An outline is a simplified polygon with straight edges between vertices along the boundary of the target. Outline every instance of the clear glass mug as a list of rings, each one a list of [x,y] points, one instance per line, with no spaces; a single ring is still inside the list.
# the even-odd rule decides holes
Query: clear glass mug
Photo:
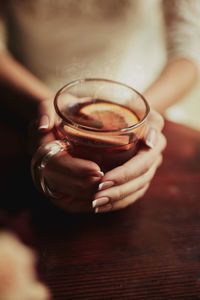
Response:
[[[58,91],[54,100],[54,105],[57,117],[56,124],[58,138],[66,142],[68,150],[73,157],[77,157],[93,161],[99,165],[101,171],[106,172],[128,161],[137,151],[138,142],[143,136],[145,129],[147,119],[150,109],[146,99],[137,91],[128,85],[114,81],[105,79],[81,79],[67,84]],[[89,211],[93,199],[81,199],[75,199],[76,204],[76,208],[71,210]]]

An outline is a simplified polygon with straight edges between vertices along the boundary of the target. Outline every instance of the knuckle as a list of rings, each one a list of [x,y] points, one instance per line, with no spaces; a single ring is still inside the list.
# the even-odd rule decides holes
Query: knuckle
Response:
[[[109,194],[105,194],[105,193],[102,195],[100,196],[108,196],[110,198],[110,202],[114,204],[112,205],[117,205],[115,204],[120,202],[118,201],[122,202],[120,201],[123,200],[125,197],[125,191],[123,191],[123,189],[119,187],[115,187],[112,191],[113,192]]]
[[[115,200],[113,201],[117,201],[123,199],[125,195],[122,189],[118,187],[117,189],[116,187],[115,195],[113,199]],[[112,200],[112,197],[111,198]]]
[[[128,172],[129,168],[126,166],[127,167],[122,166],[119,171],[119,175],[118,184],[122,184],[128,182],[129,180]]]

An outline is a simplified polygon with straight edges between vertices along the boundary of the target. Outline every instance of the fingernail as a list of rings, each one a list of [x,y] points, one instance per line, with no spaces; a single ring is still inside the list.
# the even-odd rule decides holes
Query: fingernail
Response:
[[[107,197],[103,197],[95,199],[92,203],[92,207],[95,208],[102,205],[107,204],[109,202],[109,198]]]
[[[104,175],[105,174],[101,171],[92,171],[91,174],[93,176],[100,177],[98,176],[103,177]]]
[[[150,128],[147,133],[145,140],[146,145],[150,147],[152,149],[153,149],[156,143],[157,132],[156,131],[154,128]]]
[[[100,171],[98,171],[98,175],[99,174],[103,177],[104,176],[104,172]]]
[[[49,119],[47,115],[43,115],[40,120],[38,130],[48,129],[49,125]]]
[[[112,205],[111,204],[107,204],[107,205],[99,207],[96,207],[94,211],[96,213],[108,212],[112,209]]]
[[[101,183],[100,182],[98,189],[99,191],[102,190],[112,187],[114,184],[114,182],[112,181],[106,181]]]

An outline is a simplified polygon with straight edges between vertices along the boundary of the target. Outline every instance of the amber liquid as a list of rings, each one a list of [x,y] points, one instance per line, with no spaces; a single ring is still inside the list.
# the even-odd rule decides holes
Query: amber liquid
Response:
[[[106,172],[124,163],[134,156],[137,150],[136,145],[138,141],[138,137],[132,132],[121,133],[120,135],[115,133],[101,133],[90,130],[86,132],[72,126],[66,125],[66,123],[62,122],[58,129],[60,137],[68,140],[72,146],[70,152],[72,156],[94,161],[98,164],[103,172]],[[98,104],[105,104],[110,102],[98,99],[94,101],[78,104],[71,106],[65,113],[66,116],[73,121],[82,125],[95,129],[104,129],[111,130],[122,129],[115,124],[120,122],[119,116],[117,121],[112,110],[104,112],[105,118],[98,119],[92,116],[88,116],[82,113],[83,108],[87,108],[86,106]],[[129,111],[137,118],[138,122],[140,120],[133,111]],[[113,104],[119,106],[122,111],[124,107],[121,105]],[[123,119],[127,119],[125,115]]]

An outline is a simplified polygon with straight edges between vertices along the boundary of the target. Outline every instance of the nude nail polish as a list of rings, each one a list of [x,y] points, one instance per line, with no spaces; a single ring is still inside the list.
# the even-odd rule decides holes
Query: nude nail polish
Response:
[[[112,204],[108,204],[100,207],[96,207],[94,211],[96,213],[100,213],[109,212],[112,208]]]
[[[100,190],[104,190],[113,186],[114,184],[114,182],[112,181],[107,181],[100,183],[98,187],[99,192]]]
[[[108,203],[109,202],[109,198],[107,197],[100,197],[102,198],[98,198],[94,200],[93,199],[92,206],[94,208],[95,208],[103,205]]]
[[[48,129],[49,125],[49,119],[47,115],[43,115],[40,120],[38,130],[43,131],[41,130]]]

